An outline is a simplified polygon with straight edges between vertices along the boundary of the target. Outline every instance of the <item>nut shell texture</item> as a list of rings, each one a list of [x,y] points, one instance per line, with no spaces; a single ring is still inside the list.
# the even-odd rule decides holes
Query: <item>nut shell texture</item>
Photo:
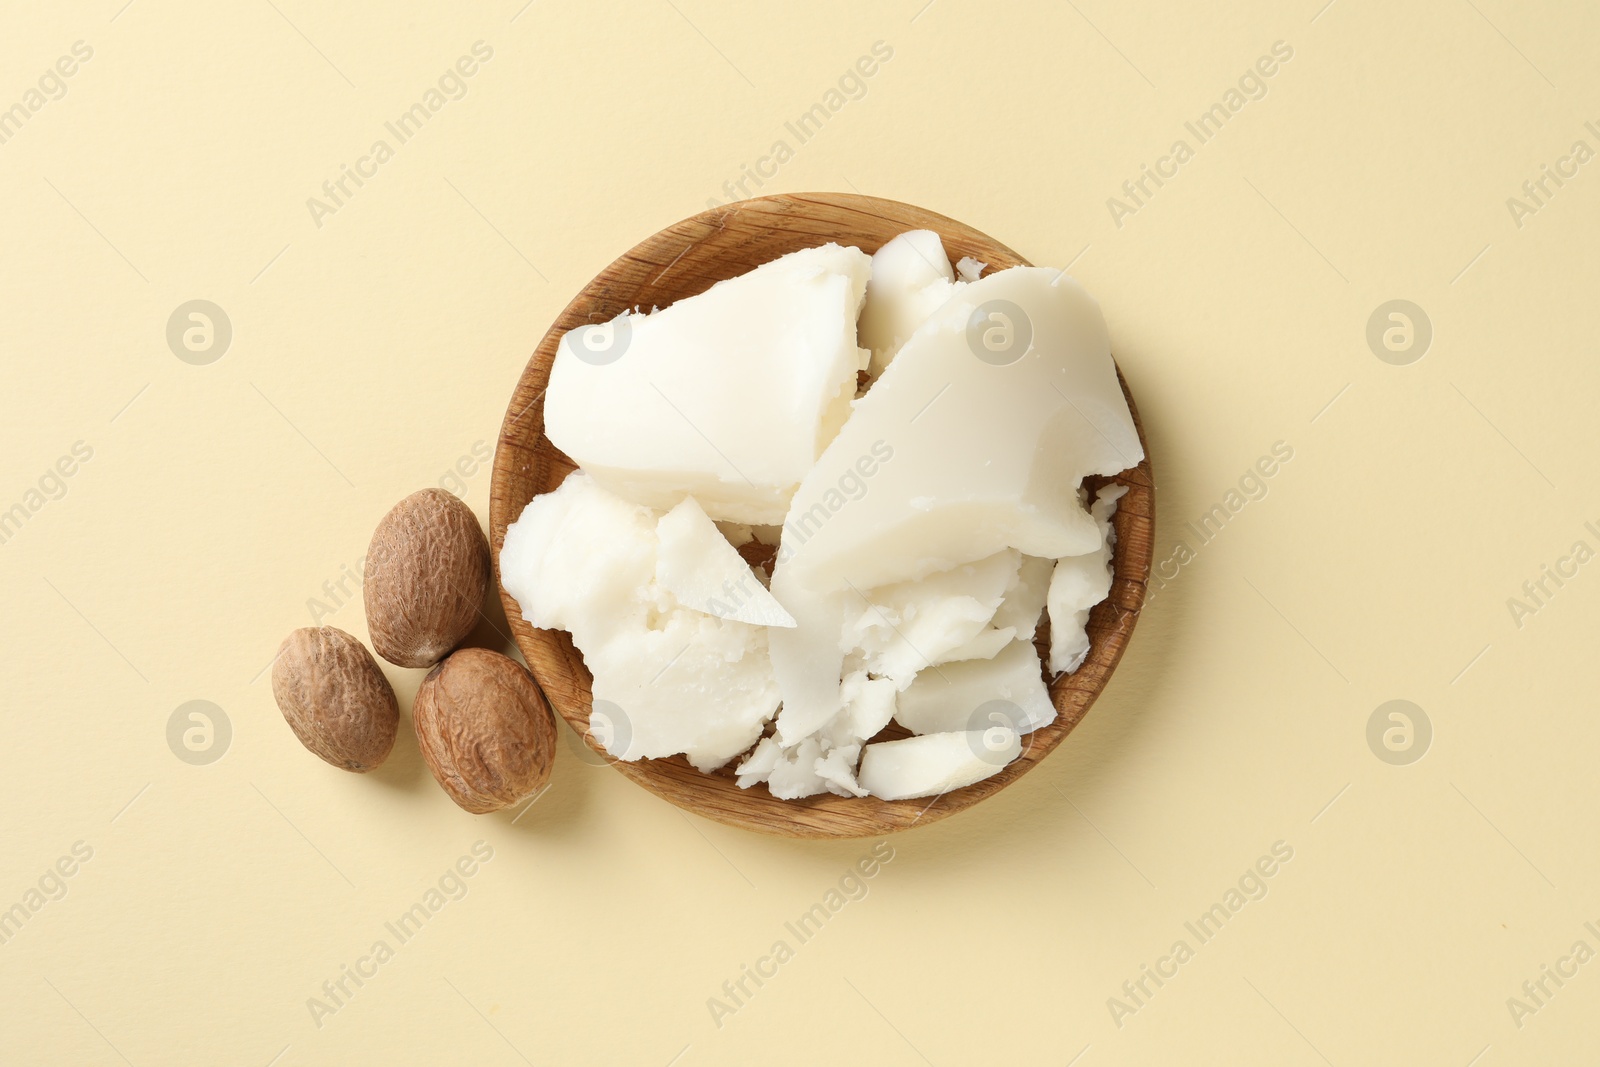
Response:
[[[371,771],[385,761],[394,744],[398,723],[398,708],[395,693],[375,660],[358,639],[335,627],[297,629],[284,640],[271,672],[275,700],[292,730],[307,749],[335,767],[357,772]]]
[[[413,716],[421,753],[437,781],[460,807],[477,815],[499,810],[537,792],[548,780],[554,757],[556,738],[552,711],[530,675],[520,664],[498,653],[469,647],[455,652],[425,678],[415,699]]]
[[[432,488],[413,493],[394,507],[380,522],[373,535],[365,562],[364,597],[368,626],[373,648],[388,661],[404,667],[432,667],[471,632],[480,616],[491,573],[489,547],[476,516],[466,504],[444,489]]]

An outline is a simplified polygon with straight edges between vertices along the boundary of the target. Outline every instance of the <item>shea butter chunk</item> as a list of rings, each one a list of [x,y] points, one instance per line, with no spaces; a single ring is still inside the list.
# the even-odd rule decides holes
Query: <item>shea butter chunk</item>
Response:
[[[978,782],[996,773],[1020,754],[1021,745],[1018,733],[997,725],[984,730],[937,733],[868,745],[863,751],[858,781],[871,795],[888,801],[933,796]]]
[[[887,677],[903,690],[924,667],[945,662],[986,629],[1003,602],[1006,589],[1017,581],[1021,555],[1007,548],[984,559],[924,577],[863,592],[846,623],[842,639],[845,651],[860,650],[865,656],[865,667],[874,675]]]
[[[1015,582],[1007,588],[1003,602],[997,610],[991,625],[997,628],[1011,627],[1019,639],[1031,641],[1035,635],[1039,621],[1045,610],[1054,561],[1044,557],[1022,556]]]
[[[871,350],[870,375],[879,377],[912,333],[947,300],[958,285],[938,234],[929,230],[917,230],[901,234],[883,245],[871,259],[871,271],[860,321],[860,341]]]
[[[1087,656],[1090,644],[1086,628],[1091,609],[1108,596],[1112,581],[1112,554],[1116,537],[1110,523],[1118,502],[1127,491],[1127,486],[1113,484],[1102,488],[1091,506],[1091,513],[1101,530],[1101,544],[1092,552],[1061,558],[1055,565],[1048,592],[1048,605],[1051,624],[1050,668],[1053,673],[1077,671]]]
[[[551,441],[603,486],[625,498],[665,512],[692,494],[713,520],[768,525],[782,523],[792,493],[848,415],[866,353],[857,347],[856,325],[870,270],[870,258],[859,249],[830,244],[791,253],[658,311],[622,315],[609,323],[582,327],[565,334],[556,355],[545,400],[545,431]]]
[[[568,630],[579,649],[595,647],[619,632],[643,627],[652,603],[651,592],[657,561],[656,512],[608,493],[584,472],[573,472],[555,491],[535,497],[507,530],[499,561],[502,584],[520,605],[523,617],[536,628]]]
[[[1014,641],[992,658],[954,662],[921,672],[907,689],[899,694],[895,719],[915,733],[928,734],[990,727],[1002,721],[1023,735],[1055,720],[1056,712],[1042,677],[1040,658],[1031,641]]]
[[[699,771],[718,769],[754,744],[778,707],[778,693],[767,654],[764,629],[703,614],[681,607],[664,611],[654,625],[621,632],[594,650],[584,649],[584,659],[593,676],[593,699],[612,703],[627,718],[626,730],[613,730],[606,749],[623,761],[670,756],[682,752]]]
[[[659,549],[656,567],[656,579],[679,603],[708,614],[756,625],[793,627],[796,623],[767,590],[744,559],[693,498],[689,496],[662,517],[657,526]]]
[[[1044,557],[1022,556],[1019,568],[992,620],[969,641],[945,654],[938,662],[990,659],[1014,640],[1032,641],[1040,619],[1045,611],[1048,589],[1055,561]]]

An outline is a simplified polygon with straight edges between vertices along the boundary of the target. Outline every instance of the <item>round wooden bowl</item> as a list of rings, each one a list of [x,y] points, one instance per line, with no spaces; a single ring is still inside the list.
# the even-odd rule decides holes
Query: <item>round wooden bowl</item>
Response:
[[[533,497],[555,489],[576,466],[544,436],[542,400],[561,336],[573,328],[609,320],[628,308],[663,307],[787,253],[833,241],[872,252],[907,229],[930,229],[938,232],[952,261],[970,255],[996,270],[1026,264],[1014,251],[962,223],[907,204],[858,195],[820,193],[766,196],[703,212],[660,231],[617,259],[575,297],[544,336],[518,382],[499,437],[491,487],[491,540],[497,573],[506,530]],[[592,677],[566,632],[531,628],[501,583],[501,597],[517,643],[550,702],[593,750],[627,777],[681,808],[735,827],[784,836],[849,838],[880,835],[936,821],[971,806],[1009,786],[1045,758],[1080,721],[1106,684],[1126,647],[1144,601],[1153,548],[1153,481],[1149,459],[1112,479],[1090,479],[1094,486],[1113,480],[1129,486],[1115,514],[1114,580],[1108,599],[1093,610],[1088,628],[1092,646],[1083,667],[1049,685],[1059,718],[1025,738],[1025,753],[995,776],[936,798],[896,801],[822,795],[798,801],[775,800],[763,784],[741,791],[731,773],[737,759],[715,774],[701,774],[681,756],[633,762],[612,761],[588,731]],[[1041,624],[1038,646],[1048,650],[1048,625]],[[893,722],[880,738],[907,735]]]

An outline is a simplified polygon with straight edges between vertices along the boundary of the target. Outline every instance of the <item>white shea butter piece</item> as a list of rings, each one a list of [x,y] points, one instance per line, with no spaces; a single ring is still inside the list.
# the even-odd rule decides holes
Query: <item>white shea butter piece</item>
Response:
[[[1030,641],[1014,641],[991,659],[975,659],[949,663],[921,672],[907,689],[899,694],[895,719],[915,733],[923,734],[984,729],[1003,722],[1022,735],[1054,721],[1056,712],[1043,679],[1039,655]]]
[[[869,673],[891,679],[902,689],[924,668],[952,658],[952,653],[978,638],[1002,605],[1006,589],[1017,581],[1021,555],[1008,548],[982,560],[909,581],[864,591],[846,620],[841,642],[844,651],[860,650]]]
[[[955,276],[938,234],[927,229],[905,232],[886,243],[872,258],[870,275],[860,321],[860,343],[871,350],[870,374],[876,378],[886,368],[912,333],[949,298],[956,286]]]
[[[665,512],[691,494],[714,520],[753,524],[781,524],[795,488],[848,415],[865,353],[857,347],[856,325],[870,272],[870,258],[859,249],[830,244],[792,253],[651,314],[624,314],[611,322],[573,330],[563,337],[553,366],[544,405],[545,431],[551,441],[600,484],[625,498]]]
[[[866,790],[860,787],[856,780],[855,766],[859,758],[860,744],[832,750],[816,760],[815,772],[828,790],[838,795],[862,797],[868,795]]]
[[[956,265],[956,272],[960,280],[964,282],[972,282],[978,280],[987,264],[972,257],[967,256],[961,258]]]
[[[967,786],[995,774],[1021,753],[1020,736],[1015,732],[999,725],[983,730],[936,733],[868,745],[863,751],[858,781],[872,796],[888,800],[908,799],[932,796]]]
[[[827,791],[827,782],[817,771],[817,764],[823,757],[821,742],[815,738],[806,738],[792,749],[783,751],[775,762],[766,780],[770,791],[777,799],[799,799]]]
[[[683,753],[699,771],[713,771],[752,746],[778,707],[778,695],[765,646],[764,629],[677,607],[664,612],[654,626],[618,634],[595,649],[583,649],[585,662],[593,676],[593,699],[608,702],[619,709],[626,728],[614,729],[606,747],[613,757],[627,761]]]
[[[794,619],[782,608],[693,497],[688,497],[660,518],[657,528],[659,544],[655,578],[683,606],[711,615],[755,625],[794,627]]]
[[[990,659],[1014,640],[1032,641],[1040,619],[1045,611],[1048,589],[1055,561],[1044,557],[1022,556],[1018,572],[988,626],[969,641],[945,655],[940,662],[980,659]]]
[[[842,709],[818,734],[833,748],[860,743],[874,736],[894,718],[898,690],[891,680],[884,678],[872,678],[856,659],[851,659],[852,668],[841,682]]]
[[[683,753],[699,770],[713,770],[751,746],[778,708],[779,697],[766,646],[766,628],[715,616],[681,602],[657,580],[662,515],[614,496],[582,472],[574,472],[555,491],[534,498],[508,529],[500,557],[501,578],[529,623],[539,628],[568,630],[593,676],[593,700],[612,703],[606,749],[618,759],[633,760]],[[743,564],[702,513],[699,537],[669,525],[668,541],[681,556],[715,555],[702,542],[711,537]]]
[[[1054,673],[1075,671],[1082,665],[1091,647],[1086,628],[1091,609],[1109,595],[1113,575],[1112,560],[1115,536],[1111,523],[1118,501],[1128,492],[1125,485],[1113,484],[1103,488],[1095,499],[1090,510],[1101,531],[1101,544],[1092,552],[1061,558],[1055,565],[1048,592],[1048,606],[1051,625],[1050,669]]]
[[[499,561],[503,585],[519,603],[524,619],[537,628],[567,630],[579,648],[595,647],[616,633],[643,627],[650,607],[657,552],[656,513],[609,493],[583,472],[572,472],[555,491],[535,497],[508,528]]]
[[[769,736],[762,739],[740,765],[736,769],[736,783],[740,789],[747,789],[760,782],[766,781],[782,755],[782,750],[775,737]]]
[[[991,626],[984,628],[973,638],[951,651],[941,658],[941,663],[991,659],[1016,639],[1017,633],[1014,627],[998,628]]]
[[[787,744],[814,731],[837,711],[842,658],[837,634],[853,591],[915,579],[1011,548],[1028,555],[1055,558],[1093,552],[1101,542],[1100,526],[1081,506],[1077,489],[1087,474],[1113,474],[1139,463],[1144,453],[1119,384],[1101,311],[1077,283],[1053,270],[1021,267],[997,272],[962,288],[912,336],[805,478],[791,504],[770,591],[798,622],[796,628],[771,631],[771,653],[785,702],[778,729]],[[859,460],[883,455],[868,479],[856,474]],[[854,498],[839,491],[847,483],[865,484]]]
[[[1038,624],[1045,610],[1054,561],[1046,557],[1022,556],[1016,580],[1006,591],[1004,600],[995,615],[992,625],[996,627],[1013,627],[1019,639],[1031,641],[1036,633]]]

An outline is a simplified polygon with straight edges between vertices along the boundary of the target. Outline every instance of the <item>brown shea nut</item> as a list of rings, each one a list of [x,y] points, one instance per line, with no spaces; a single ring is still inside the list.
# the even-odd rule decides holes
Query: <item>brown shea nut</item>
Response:
[[[490,550],[475,514],[461,500],[442,488],[429,488],[410,495],[394,507],[378,524],[370,544],[364,568],[364,602],[372,648],[387,660],[403,667],[428,667],[438,662],[470,633],[479,617],[490,578]]]
[[[355,637],[334,627],[296,629],[284,641],[272,668],[272,687],[278,706],[292,730],[307,749],[335,767],[365,773],[384,763],[394,744],[398,722],[398,708],[395,693],[370,652]]]
[[[455,652],[426,676],[415,698],[413,718],[422,755],[437,781],[456,803],[468,812],[483,814],[503,808],[537,792],[548,780],[554,758],[556,731],[551,709],[526,669],[501,653],[468,647]]]

